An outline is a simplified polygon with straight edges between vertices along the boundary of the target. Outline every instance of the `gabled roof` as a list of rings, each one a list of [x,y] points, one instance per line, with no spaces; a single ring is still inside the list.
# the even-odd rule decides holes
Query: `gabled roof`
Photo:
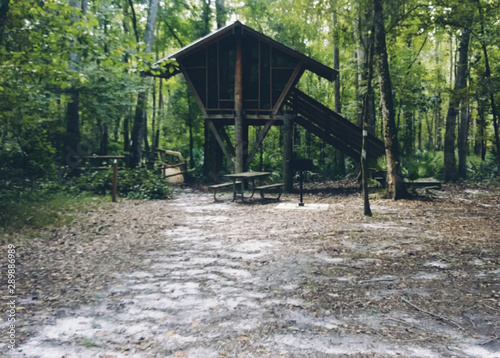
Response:
[[[276,48],[303,63],[304,67],[308,70],[330,81],[334,81],[338,75],[338,71],[335,70],[293,49],[280,43],[261,33],[245,25],[238,21],[237,21],[232,24],[226,26],[204,37],[199,39],[176,52],[157,62],[155,65],[160,67],[161,63],[169,59],[179,60],[203,47],[233,34],[247,34],[256,38],[268,44],[272,47]],[[176,70],[172,75],[167,74],[167,78],[180,72],[180,70]]]

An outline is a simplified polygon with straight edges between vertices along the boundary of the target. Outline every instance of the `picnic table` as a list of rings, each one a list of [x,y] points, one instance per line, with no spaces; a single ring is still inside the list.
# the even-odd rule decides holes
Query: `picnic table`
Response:
[[[252,198],[255,192],[256,187],[255,182],[256,179],[262,179],[271,175],[271,172],[249,172],[245,172],[223,175],[233,181],[233,200],[234,202],[237,198],[241,198],[243,202],[247,199]],[[250,196],[245,196],[244,187],[245,189],[245,183],[248,183],[251,182],[251,192]]]

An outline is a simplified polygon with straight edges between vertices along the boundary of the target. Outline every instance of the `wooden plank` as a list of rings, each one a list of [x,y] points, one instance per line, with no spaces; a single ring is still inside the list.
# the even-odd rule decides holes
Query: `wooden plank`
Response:
[[[73,156],[73,158],[80,159],[124,159],[127,157],[124,155],[105,155],[99,156],[95,155],[85,156],[81,156],[75,155],[77,156]]]
[[[207,186],[212,189],[217,189],[227,187],[233,186],[235,184],[241,184],[241,182],[237,181],[235,182],[229,182],[218,184]]]
[[[273,184],[260,186],[255,187],[256,190],[263,190],[277,188],[281,187],[285,184],[281,183],[275,183],[277,184]]]
[[[252,147],[252,149],[248,156],[247,162],[246,166],[248,167],[252,161],[255,155],[259,149],[263,141],[270,129],[274,121],[272,120],[268,120],[270,121],[267,121],[263,129],[259,134],[258,139],[257,137]]]
[[[164,178],[175,177],[173,176],[183,175],[187,173],[186,171],[180,171],[180,172],[167,175],[164,175]]]

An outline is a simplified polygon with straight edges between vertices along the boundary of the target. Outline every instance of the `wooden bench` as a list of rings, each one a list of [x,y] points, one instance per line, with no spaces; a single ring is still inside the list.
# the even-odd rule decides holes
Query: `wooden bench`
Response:
[[[255,187],[255,190],[260,190],[261,200],[263,202],[266,200],[272,200],[277,201],[280,199],[282,192],[283,183],[277,183],[273,184],[260,186]],[[267,197],[265,196],[265,192],[269,191],[273,191],[276,190],[277,188],[278,193],[278,197]]]
[[[229,187],[233,187],[233,185],[237,185],[241,184],[241,181],[240,181],[233,182],[228,182],[219,184],[211,185],[208,187],[214,191],[214,201],[218,201],[216,197],[217,192],[221,189],[227,188]]]
[[[422,179],[418,179],[415,181],[411,181],[405,180],[405,185],[407,189],[411,189],[414,190],[418,188],[435,189],[436,189],[440,190],[442,186],[441,184],[442,183],[437,180],[433,178],[420,178]]]

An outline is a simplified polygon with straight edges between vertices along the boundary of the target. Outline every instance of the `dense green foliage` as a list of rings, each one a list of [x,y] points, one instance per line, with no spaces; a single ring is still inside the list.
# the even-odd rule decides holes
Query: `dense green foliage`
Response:
[[[141,78],[140,71],[149,69],[152,63],[216,29],[215,0],[166,0],[161,2],[156,25],[153,53],[146,53],[142,42],[149,3],[145,0],[11,0],[0,12],[0,187],[17,189],[36,188],[40,180],[65,180],[64,167],[80,165],[73,155],[98,154],[123,154],[129,150],[132,125],[138,93],[148,87],[146,150],[152,146],[179,151],[187,158],[196,180],[208,180],[203,170],[205,131],[202,114],[181,75],[167,81],[155,79],[148,84]],[[494,123],[492,101],[500,102],[500,8],[495,0],[438,1],[406,0],[386,2],[385,13],[389,62],[392,80],[398,135],[404,173],[411,178],[426,176],[443,177],[443,155],[444,121],[451,96],[461,96],[461,109],[465,108],[466,131],[467,175],[470,180],[488,180],[499,174]],[[342,115],[358,124],[366,87],[366,59],[368,35],[372,22],[373,2],[368,0],[276,0],[226,0],[221,10],[228,22],[238,19],[253,28],[329,66],[333,66],[334,34],[338,36],[340,51],[340,96]],[[319,178],[335,179],[343,176],[335,150],[301,128],[296,126],[294,142],[296,157],[313,159]],[[250,166],[254,170],[269,170],[279,177],[281,170],[281,135],[278,128],[273,128]],[[467,23],[471,31],[467,88],[458,93],[452,90],[455,79],[458,42]],[[306,71],[299,84],[300,89],[334,109],[334,85]],[[155,176],[147,177],[142,187],[130,185],[122,192],[127,197],[163,197],[165,193]],[[68,146],[68,105],[78,92],[79,142]],[[82,189],[103,193],[108,190],[108,172],[96,174],[95,183],[86,176],[63,185],[80,185]],[[382,124],[378,107],[378,84],[375,80],[374,133],[382,139]],[[347,175],[357,175],[358,166],[346,158]],[[89,5],[85,11],[72,7],[75,3]],[[257,136],[258,129],[251,128],[250,143]],[[334,12],[337,20],[335,28],[331,23]],[[224,172],[232,170],[226,162]],[[134,174],[126,172],[126,177],[131,179]],[[486,66],[486,54],[489,59],[489,70]]]
[[[168,183],[157,174],[152,171],[145,168],[139,168],[134,170],[130,169],[124,169],[119,171],[119,176],[118,195],[130,199],[163,199],[167,198],[170,192]],[[112,169],[105,171],[90,171],[74,179],[70,188],[76,190],[86,191],[101,195],[110,195],[112,188]]]

